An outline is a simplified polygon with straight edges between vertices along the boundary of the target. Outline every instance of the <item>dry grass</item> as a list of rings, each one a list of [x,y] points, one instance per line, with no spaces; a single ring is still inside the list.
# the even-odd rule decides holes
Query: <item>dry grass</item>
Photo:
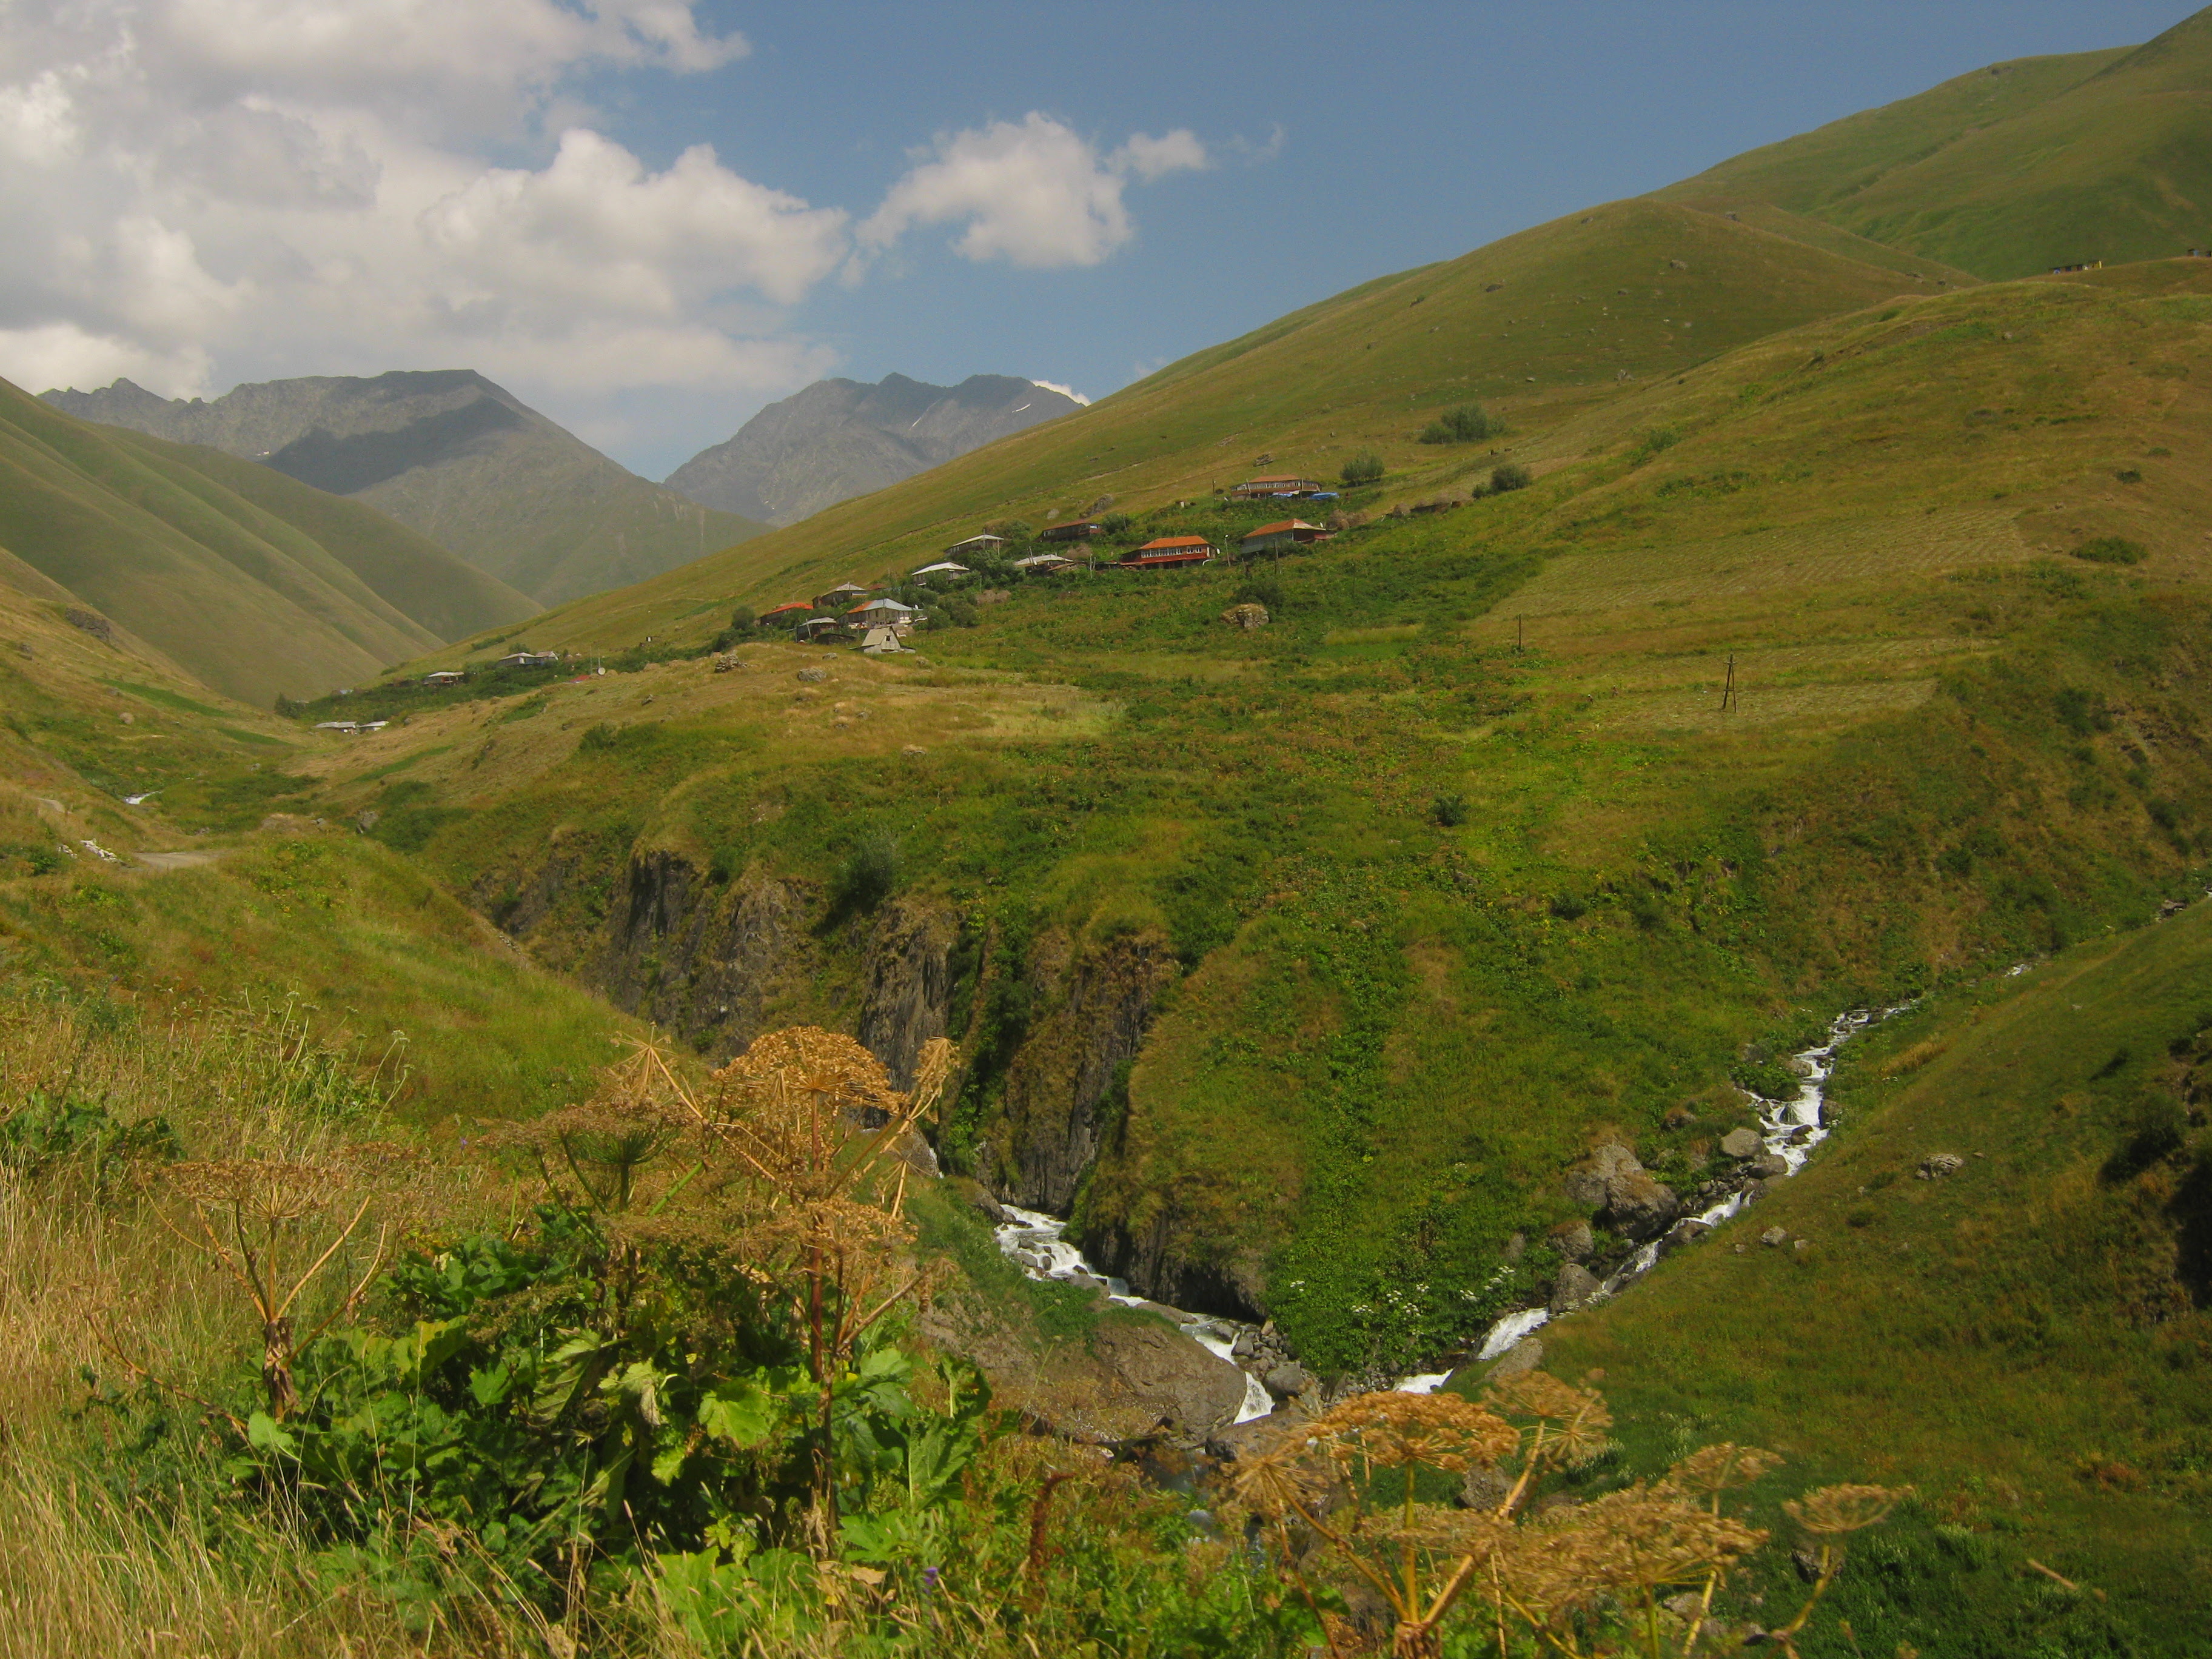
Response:
[[[1673,604],[1708,602],[1795,588],[1838,587],[1970,566],[2020,562],[2034,556],[2008,509],[1967,508],[1908,517],[1816,523],[1662,549],[1629,548],[1561,556],[1506,601],[1492,617],[1631,611]]]
[[[106,1659],[114,1655],[366,1656],[422,1652],[392,1607],[319,1584],[308,1569],[307,1544],[277,1524],[214,1526],[191,1498],[120,1495],[97,1474],[112,1418],[77,1415],[88,1372],[111,1389],[158,1376],[166,1391],[210,1392],[258,1346],[258,1328],[242,1299],[180,1232],[163,1224],[153,1182],[126,1177],[100,1185],[90,1169],[68,1159],[33,1172],[0,1164],[0,1654],[9,1659]],[[118,1121],[166,1116],[189,1152],[317,1158],[373,1129],[377,1085],[362,1080],[351,1047],[327,1048],[292,1006],[209,1011],[180,1005],[130,1012],[33,1000],[11,987],[18,1004],[0,1024],[0,1122],[30,1108],[35,1096],[100,1103]],[[486,1626],[432,1650],[498,1653],[506,1639]],[[459,1181],[446,1181],[441,1201],[468,1202]]]

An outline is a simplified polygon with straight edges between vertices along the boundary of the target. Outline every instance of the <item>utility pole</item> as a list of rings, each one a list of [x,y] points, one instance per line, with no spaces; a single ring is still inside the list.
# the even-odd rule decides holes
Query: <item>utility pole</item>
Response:
[[[1739,707],[1735,681],[1735,659],[1732,653],[1728,660],[1726,677],[1724,683],[1721,708],[1723,714]]]
[[[1524,650],[1524,617],[1516,615],[1516,635],[1515,650],[1517,654]]]

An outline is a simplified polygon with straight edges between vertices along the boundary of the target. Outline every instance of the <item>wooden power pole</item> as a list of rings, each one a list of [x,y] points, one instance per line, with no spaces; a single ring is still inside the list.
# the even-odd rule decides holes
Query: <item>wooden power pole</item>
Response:
[[[1728,712],[1738,707],[1734,671],[1735,660],[1732,653],[1728,662],[1721,708],[1723,712]]]

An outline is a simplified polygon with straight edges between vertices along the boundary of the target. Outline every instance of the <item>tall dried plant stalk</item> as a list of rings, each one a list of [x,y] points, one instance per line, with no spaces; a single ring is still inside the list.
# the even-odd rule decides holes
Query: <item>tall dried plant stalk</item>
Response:
[[[1535,1371],[1497,1385],[1480,1404],[1449,1395],[1370,1394],[1347,1400],[1237,1466],[1231,1489],[1236,1500],[1272,1528],[1284,1567],[1318,1614],[1319,1601],[1291,1528],[1294,1522],[1322,1546],[1322,1558],[1366,1583],[1391,1610],[1394,1659],[1437,1659],[1446,1619],[1469,1594],[1488,1601],[1500,1659],[1511,1651],[1508,1624],[1522,1627],[1543,1650],[1581,1659],[1586,1620],[1607,1613],[1626,1621],[1652,1659],[1691,1652],[1709,1625],[1713,1595],[1735,1564],[1768,1537],[1722,1510],[1722,1494],[1771,1469],[1780,1460],[1755,1448],[1710,1447],[1677,1465],[1662,1481],[1633,1485],[1579,1505],[1537,1512],[1529,1501],[1545,1474],[1589,1462],[1607,1449],[1612,1419],[1601,1395]],[[1829,1535],[1878,1522],[1904,1494],[1871,1486],[1813,1492],[1791,1514],[1822,1540],[1820,1579],[1796,1620],[1770,1638],[1789,1650],[1834,1575]],[[1519,1468],[1498,1509],[1465,1510],[1418,1502],[1418,1475],[1502,1468],[1517,1461]],[[1662,1601],[1667,1590],[1693,1593],[1695,1613],[1686,1615]],[[1334,1626],[1323,1621],[1332,1653],[1340,1651]]]

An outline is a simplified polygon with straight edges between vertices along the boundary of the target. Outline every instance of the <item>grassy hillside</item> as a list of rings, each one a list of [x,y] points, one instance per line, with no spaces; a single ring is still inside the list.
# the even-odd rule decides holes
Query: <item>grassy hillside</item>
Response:
[[[632,1028],[602,1002],[541,972],[483,921],[383,846],[316,814],[301,767],[327,742],[221,696],[127,637],[105,643],[0,586],[0,998],[11,1003],[44,984],[98,995],[209,1007],[295,1004],[314,1032],[387,1060],[386,1080],[406,1074],[398,1103],[421,1120],[532,1112],[568,1097],[615,1053],[609,1037]],[[119,797],[151,793],[136,808]]]
[[[1125,510],[1205,495],[1261,471],[1300,469],[1330,478],[1354,453],[1373,450],[1414,488],[1448,458],[1414,440],[1440,410],[1480,398],[1518,426],[1553,425],[1568,410],[1614,399],[1753,338],[1885,299],[1911,285],[1893,270],[1692,209],[1629,201],[1529,230],[1456,260],[1368,284],[1182,362],[1086,410],[621,592],[567,606],[533,626],[532,640],[602,649],[631,644],[710,605],[778,601],[918,567],[987,520],[1009,515],[1040,525],[1110,496]]]
[[[2066,264],[2160,258],[2212,244],[2212,12],[2200,12],[2141,47],[1998,64],[1917,96],[1734,159],[1662,192],[1660,198],[1723,210],[1768,203],[1928,258],[1943,260],[1990,278],[2013,277]]]
[[[433,648],[443,639],[529,615],[532,603],[377,514],[218,454],[79,422],[7,386],[0,391],[0,547],[72,599],[134,634],[216,688],[254,704],[282,694],[313,695],[344,680],[368,678],[387,663]]]
[[[1844,1611],[1869,1652],[1906,1643],[1929,1656],[2034,1650],[2039,1638],[2072,1652],[2212,1652],[2212,1603],[2203,1567],[2212,1549],[2212,1427],[2205,1384],[2212,1358],[2212,1156],[2203,1129],[2212,1008],[2212,906],[2199,903],[2170,921],[2119,933],[1929,1000],[1851,1049],[1836,1083],[1842,1132],[1806,1171],[1620,1299],[1546,1330],[1547,1362],[1569,1376],[1601,1366],[1611,1398],[1645,1421],[1661,1413],[1696,1435],[1777,1446],[1812,1468],[1918,1483],[1928,1522],[1918,1551],[1948,1584],[1940,1608],[1901,1593],[1899,1561],[1873,1556],[1838,1586]],[[1966,1160],[1956,1175],[1920,1179],[1921,1161],[1940,1152]],[[2096,1593],[2069,1595],[2024,1565],[2032,1558]],[[1778,1226],[1790,1241],[1770,1249],[1757,1236]],[[1973,1616],[2002,1606],[2009,1630]]]

